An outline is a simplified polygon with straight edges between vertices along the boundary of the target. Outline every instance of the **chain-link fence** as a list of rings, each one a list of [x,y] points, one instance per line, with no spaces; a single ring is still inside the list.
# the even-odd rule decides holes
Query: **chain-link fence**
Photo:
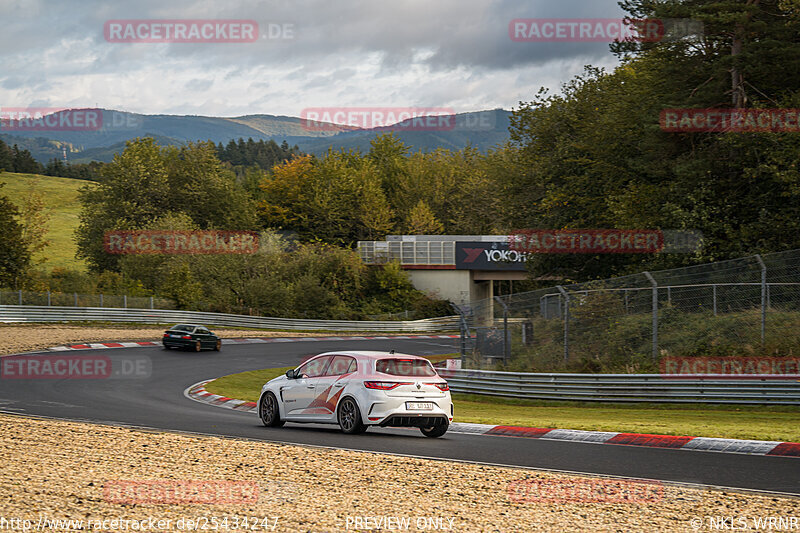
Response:
[[[17,290],[0,290],[0,305],[60,306],[75,307],[95,307],[118,308],[151,309],[176,309],[176,304],[173,300],[157,297],[147,297],[120,295],[47,292],[40,292]]]
[[[800,349],[800,249],[676,269],[648,272],[616,278],[555,287],[483,300],[461,308],[474,341],[466,349],[477,357],[475,363],[503,361],[509,370],[552,370],[644,372],[657,370],[659,358],[667,356],[769,356],[798,355]],[[482,336],[502,339],[506,329],[511,346],[486,350],[481,346]]]

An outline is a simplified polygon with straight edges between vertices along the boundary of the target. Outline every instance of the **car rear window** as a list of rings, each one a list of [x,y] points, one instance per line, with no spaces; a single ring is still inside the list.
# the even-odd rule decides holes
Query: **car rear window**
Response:
[[[382,373],[397,376],[435,376],[436,373],[427,360],[415,359],[407,359],[393,358],[391,359],[381,359],[376,362],[376,371]]]
[[[170,328],[174,331],[179,331],[192,332],[194,329],[194,327],[189,325],[177,325]]]

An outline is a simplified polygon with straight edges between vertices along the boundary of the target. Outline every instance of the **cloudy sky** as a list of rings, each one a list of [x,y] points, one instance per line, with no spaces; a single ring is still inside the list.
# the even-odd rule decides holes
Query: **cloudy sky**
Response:
[[[614,0],[188,0],[0,0],[0,18],[4,21],[0,39],[0,107],[98,107],[150,114],[186,114],[229,116],[258,113],[299,116],[304,108],[343,106],[440,106],[462,111],[516,107],[520,100],[530,100],[541,85],[555,90],[589,64],[611,68],[618,63],[605,43],[513,42],[509,35],[509,21],[520,18],[620,18],[625,15]],[[106,22],[143,19],[171,20],[242,19],[258,22],[260,35],[254,43],[111,43],[103,33]],[[277,27],[284,27],[291,32],[275,37]]]

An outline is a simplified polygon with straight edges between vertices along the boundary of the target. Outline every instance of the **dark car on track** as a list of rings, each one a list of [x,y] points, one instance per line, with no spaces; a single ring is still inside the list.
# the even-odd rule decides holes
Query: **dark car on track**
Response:
[[[221,339],[204,326],[188,324],[178,324],[165,331],[162,340],[163,345],[165,349],[178,348],[190,349],[198,352],[205,348],[219,351],[221,348]]]

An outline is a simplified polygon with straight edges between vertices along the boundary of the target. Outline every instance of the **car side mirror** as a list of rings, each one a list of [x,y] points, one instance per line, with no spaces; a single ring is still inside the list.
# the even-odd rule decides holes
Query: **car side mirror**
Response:
[[[295,370],[293,369],[289,369],[291,370],[287,370],[286,374],[285,374],[288,379],[295,379]]]

